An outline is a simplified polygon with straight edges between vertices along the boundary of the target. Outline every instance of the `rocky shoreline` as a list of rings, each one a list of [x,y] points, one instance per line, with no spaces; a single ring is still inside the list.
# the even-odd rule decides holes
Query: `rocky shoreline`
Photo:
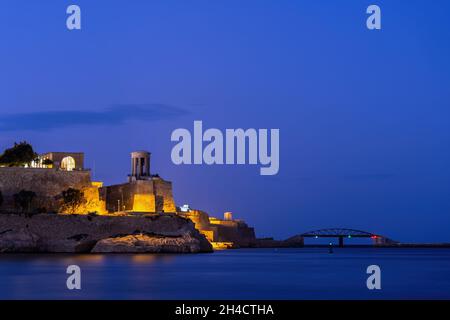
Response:
[[[40,214],[27,217],[25,215],[0,213],[0,252],[19,253],[31,252],[48,253],[189,253],[212,252],[212,246],[205,237],[196,229],[191,221],[174,214],[159,214],[140,216],[67,215],[59,214]]]

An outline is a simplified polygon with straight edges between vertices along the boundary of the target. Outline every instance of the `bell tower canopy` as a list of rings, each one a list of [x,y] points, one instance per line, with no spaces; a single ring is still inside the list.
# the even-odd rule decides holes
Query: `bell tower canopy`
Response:
[[[129,181],[143,180],[147,180],[151,178],[150,169],[150,157],[151,153],[146,151],[135,151],[131,153],[131,173],[129,177]]]

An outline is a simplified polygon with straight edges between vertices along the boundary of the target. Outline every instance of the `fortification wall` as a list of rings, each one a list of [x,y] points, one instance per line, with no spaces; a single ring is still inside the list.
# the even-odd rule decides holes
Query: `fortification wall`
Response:
[[[155,179],[153,181],[156,203],[156,212],[175,213],[176,211],[175,203],[173,198],[172,187],[172,183],[161,179]]]
[[[138,180],[136,181],[117,185],[107,186],[100,189],[101,199],[106,202],[106,208],[109,212],[122,211],[156,212],[154,190],[152,181],[146,180]]]
[[[5,167],[0,167],[0,190],[3,194],[4,202],[1,208],[6,211],[11,211],[15,210],[14,206],[13,195],[23,190],[29,190],[36,193],[36,198],[33,202],[33,207],[40,208],[44,208],[49,211],[54,211],[58,210],[58,203],[54,198],[69,188],[75,188],[80,190],[91,187],[90,171],[63,171],[55,169],[33,168]]]
[[[250,227],[242,220],[223,220],[209,216],[206,212],[199,210],[191,210],[187,212],[178,212],[179,215],[188,219],[194,222],[196,228],[211,242],[233,243],[233,246],[238,247],[246,247],[253,246],[256,240],[254,228]]]
[[[200,210],[191,210],[187,212],[179,212],[178,214],[193,221],[197,229],[202,229],[206,228],[210,226],[210,219],[209,215],[205,212]]]
[[[83,193],[86,202],[78,207],[75,213],[84,214],[92,212],[96,212],[98,214],[107,214],[105,201],[101,200],[99,192],[99,187],[93,184],[92,186],[81,189]]]
[[[243,247],[247,247],[253,244],[256,239],[254,231],[254,228],[250,227],[243,223],[240,223],[233,226],[231,225],[224,225],[218,224],[214,225],[217,229],[217,233],[214,234],[218,236],[213,241],[226,242],[232,242],[238,246]]]

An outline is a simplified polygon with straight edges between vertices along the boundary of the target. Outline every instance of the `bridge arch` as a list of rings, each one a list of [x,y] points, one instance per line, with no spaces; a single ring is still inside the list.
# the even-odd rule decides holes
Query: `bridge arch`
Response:
[[[339,246],[342,247],[344,246],[344,238],[372,238],[374,245],[380,245],[392,243],[396,242],[384,236],[366,231],[354,229],[344,228],[327,228],[323,229],[319,229],[303,233],[298,236],[305,238],[309,237],[312,238],[339,238]]]

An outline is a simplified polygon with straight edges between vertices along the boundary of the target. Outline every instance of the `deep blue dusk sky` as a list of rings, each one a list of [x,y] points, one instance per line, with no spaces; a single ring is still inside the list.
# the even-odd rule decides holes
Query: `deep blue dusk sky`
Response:
[[[129,171],[129,153],[137,148],[152,151],[152,171],[174,182],[174,196],[178,205],[186,203],[217,216],[229,210],[256,228],[257,235],[283,238],[312,229],[328,227],[351,227],[375,232],[403,241],[450,241],[450,39],[449,0],[421,1],[230,0],[64,1],[2,0],[0,6],[0,149],[5,148],[20,140],[30,141],[37,151],[85,151],[86,166],[94,169],[95,178],[108,184],[124,182]],[[258,166],[175,166],[170,159],[170,133],[177,128],[192,128],[194,120],[202,120],[205,128],[280,128],[280,173],[275,176],[260,176]],[[366,7],[377,3],[382,9],[382,31],[369,31],[366,27]],[[66,7],[77,3],[82,9],[82,31],[66,30]]]

